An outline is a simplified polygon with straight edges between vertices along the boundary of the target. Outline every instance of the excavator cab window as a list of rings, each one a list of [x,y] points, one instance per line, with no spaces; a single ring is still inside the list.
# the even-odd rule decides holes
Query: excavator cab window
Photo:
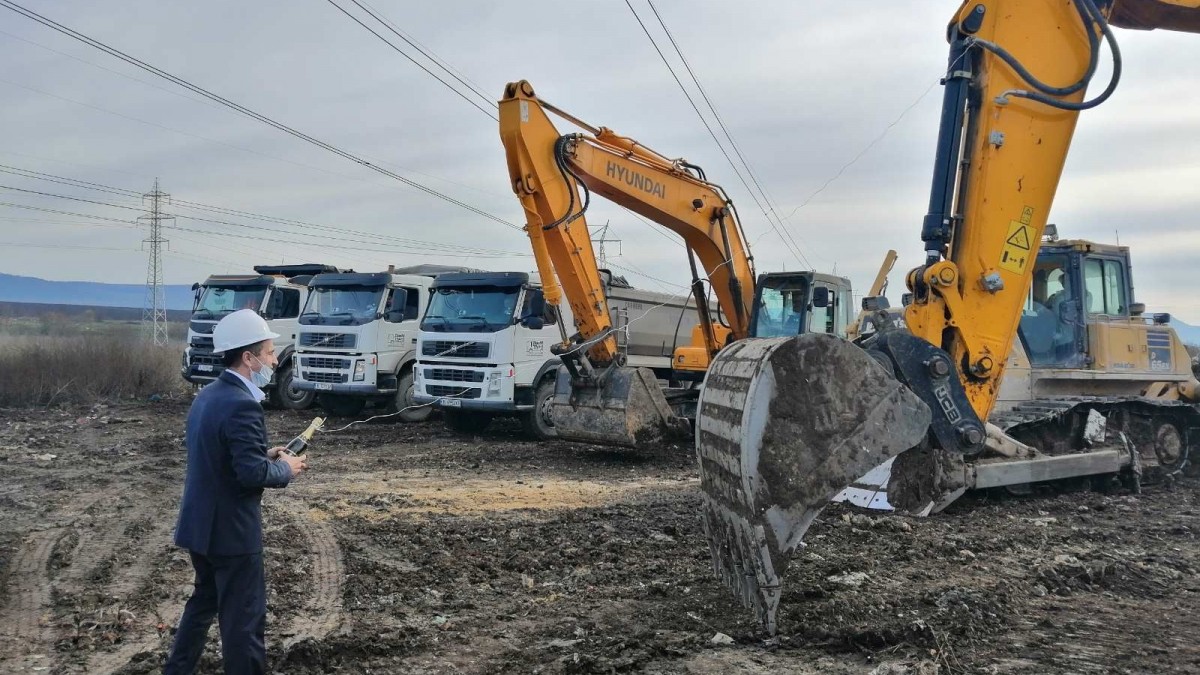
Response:
[[[1086,356],[1081,351],[1083,332],[1087,329],[1080,319],[1078,287],[1071,272],[1070,258],[1066,255],[1044,253],[1038,256],[1028,298],[1019,324],[1019,336],[1033,366],[1079,367]]]
[[[811,287],[806,279],[799,277],[786,277],[774,278],[766,277],[760,281],[756,306],[754,310],[754,336],[759,337],[780,337],[796,335],[807,329],[810,299],[809,295]]]
[[[1108,258],[1098,258],[1088,257],[1084,263],[1084,282],[1086,294],[1086,308],[1088,313],[1115,316],[1128,316],[1128,307],[1124,266],[1120,260]]]

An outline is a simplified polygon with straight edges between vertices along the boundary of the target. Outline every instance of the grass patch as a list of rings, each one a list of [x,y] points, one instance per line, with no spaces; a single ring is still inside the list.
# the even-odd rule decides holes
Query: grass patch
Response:
[[[144,398],[154,394],[167,395],[181,392],[184,388],[179,372],[182,353],[182,346],[156,348],[140,340],[110,336],[0,336],[0,407],[20,407],[88,403],[109,399]]]

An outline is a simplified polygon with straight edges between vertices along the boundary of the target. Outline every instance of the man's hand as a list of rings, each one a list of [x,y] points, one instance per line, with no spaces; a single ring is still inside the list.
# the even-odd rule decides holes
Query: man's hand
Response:
[[[286,455],[287,453],[285,446],[278,446],[268,449],[268,457],[270,460],[274,460],[278,459],[281,455]]]
[[[292,476],[294,477],[299,475],[308,468],[306,459],[306,455],[294,456],[286,454],[281,454],[280,458],[288,464],[292,472]]]

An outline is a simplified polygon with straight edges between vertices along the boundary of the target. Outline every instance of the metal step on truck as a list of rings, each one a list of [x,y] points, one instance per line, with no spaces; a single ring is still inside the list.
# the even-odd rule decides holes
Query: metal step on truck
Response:
[[[273,379],[266,389],[269,405],[288,409],[305,409],[313,404],[314,394],[296,388],[293,358],[300,310],[304,305],[308,291],[306,284],[314,275],[339,271],[337,267],[318,264],[298,264],[294,265],[260,265],[254,267],[255,275],[215,275],[193,286],[194,302],[180,375],[188,382],[201,387],[215,380],[224,369],[221,355],[214,353],[212,331],[218,321],[231,312],[247,308],[255,310],[266,320],[272,331],[281,335],[274,342],[278,362]]]
[[[316,275],[309,283],[308,299],[299,317],[299,334],[297,349],[299,364],[296,386],[303,391],[316,394],[319,405],[333,416],[355,416],[370,403],[384,408],[383,414],[394,414],[397,421],[413,422],[427,419],[432,411],[429,406],[414,408],[412,371],[416,358],[418,321],[425,311],[435,279],[450,272],[475,271],[468,268],[435,265],[420,265],[373,273],[334,273]]]
[[[551,407],[560,360],[550,349],[562,340],[554,310],[544,302],[538,273],[499,272],[440,275],[432,285],[433,296],[420,326],[414,400],[440,408],[448,428],[469,434],[484,431],[495,417],[519,417],[528,435],[541,441],[555,436]],[[686,344],[698,319],[694,301],[687,297],[634,289],[622,278],[602,269],[608,303],[615,327],[629,326],[618,335],[629,365],[650,368],[661,381],[672,381],[672,355],[677,345]],[[563,303],[563,326],[574,327],[568,304]]]

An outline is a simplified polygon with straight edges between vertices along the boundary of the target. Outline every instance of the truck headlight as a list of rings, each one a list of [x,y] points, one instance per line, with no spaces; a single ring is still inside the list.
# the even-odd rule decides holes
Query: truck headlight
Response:
[[[356,359],[354,368],[353,379],[355,381],[363,381],[365,378],[365,361]]]
[[[493,372],[488,374],[488,394],[500,394],[502,381],[500,372]]]

